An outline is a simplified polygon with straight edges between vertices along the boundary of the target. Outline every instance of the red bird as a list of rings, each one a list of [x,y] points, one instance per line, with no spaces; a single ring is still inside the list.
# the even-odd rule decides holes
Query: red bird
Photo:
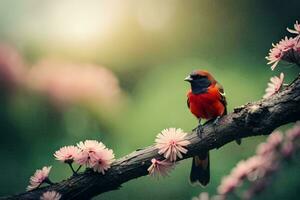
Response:
[[[225,95],[223,87],[217,82],[209,72],[202,70],[195,70],[189,75],[184,80],[190,82],[191,88],[187,94],[187,104],[192,114],[193,114],[198,118],[199,122],[199,127],[201,126],[200,122],[202,118],[208,120],[214,119],[227,114],[226,103]],[[193,160],[190,178],[191,183],[199,183],[204,186],[208,184],[210,179],[210,170],[209,153],[208,151],[194,157]],[[197,131],[199,130],[197,127]]]

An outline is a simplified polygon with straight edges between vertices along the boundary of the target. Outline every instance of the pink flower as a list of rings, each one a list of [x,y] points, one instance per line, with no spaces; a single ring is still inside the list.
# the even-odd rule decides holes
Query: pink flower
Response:
[[[182,158],[182,154],[186,154],[188,149],[184,148],[184,147],[191,143],[187,140],[185,138],[187,134],[185,133],[180,129],[171,128],[169,129],[165,129],[160,133],[157,136],[155,141],[156,143],[155,147],[159,150],[158,152],[159,154],[163,154],[165,158],[171,161],[176,161],[177,157]]]
[[[266,92],[264,96],[263,97],[263,98],[267,98],[273,95],[278,92],[281,88],[283,83],[284,75],[282,72],[280,75],[280,77],[275,76],[270,78],[270,83],[268,83],[268,86],[265,91]]]
[[[36,171],[33,176],[30,177],[30,184],[27,188],[27,191],[29,191],[37,188],[48,179],[48,176],[52,167],[52,166],[46,166],[44,167],[40,170],[36,170]]]
[[[198,197],[193,197],[192,200],[209,200],[210,198],[209,199],[209,194],[206,192],[201,192]]]
[[[277,46],[277,48],[279,48],[282,52],[286,52],[292,49],[294,49],[297,43],[297,42],[295,38],[290,38],[286,37],[280,41]]]
[[[92,161],[92,165],[91,165],[94,171],[97,172],[104,174],[106,173],[104,172],[110,168],[112,163],[114,160],[114,154],[112,150],[106,148],[101,150],[96,151],[95,156],[94,154],[94,159]]]
[[[286,37],[283,39],[277,44],[272,44],[273,48],[271,50],[270,48],[269,54],[266,58],[269,62],[266,64],[272,64],[271,69],[274,70],[275,68],[281,60],[291,63],[297,63],[295,64],[299,65],[299,60],[300,54],[299,56],[300,48],[300,40],[299,42],[300,36],[298,36],[295,38],[289,37],[291,38]]]
[[[151,166],[148,169],[148,171],[151,176],[155,177],[164,176],[162,177],[168,176],[169,172],[174,168],[174,163],[171,162],[167,160],[160,161],[154,158],[150,161],[152,162]]]
[[[40,200],[60,200],[61,198],[61,196],[58,192],[54,191],[48,191],[44,193],[43,194],[40,198]]]
[[[92,168],[96,172],[100,172],[105,175],[105,171],[110,168],[111,164],[114,160],[114,155],[112,150],[107,148],[104,144],[95,140],[87,140],[83,142],[79,142],[77,145],[81,151],[74,160],[80,165],[85,165],[90,168]]]
[[[228,175],[236,178],[241,181],[243,179],[254,171],[258,169],[262,165],[263,161],[263,159],[259,156],[255,156],[251,157],[245,161],[240,161],[232,171],[230,175]]]
[[[73,146],[65,146],[61,148],[57,151],[56,151],[54,155],[56,159],[57,160],[58,160],[62,162],[68,163],[72,163],[76,157],[77,157],[80,152],[80,149],[78,147],[71,145]]]
[[[294,30],[292,29],[287,28],[287,31],[291,32],[289,33],[298,34],[299,36],[300,32],[300,25],[297,20],[296,23],[294,25]]]
[[[265,188],[269,182],[271,175],[278,171],[281,162],[285,159],[290,158],[293,154],[297,150],[296,143],[292,142],[296,139],[295,138],[300,136],[300,127],[297,122],[294,127],[288,131],[287,131],[285,140],[283,140],[283,136],[281,132],[277,131],[273,132],[267,139],[267,142],[263,143],[258,146],[256,154],[245,161],[240,161],[228,176],[224,177],[218,189],[218,193],[223,197],[223,199],[227,197],[228,193],[233,192],[244,182],[247,176],[249,185],[249,189],[244,192],[244,198],[251,197],[254,193],[252,192],[259,192]]]
[[[265,58],[270,61],[266,64],[272,64],[271,69],[274,70],[277,65],[282,58],[284,54],[283,53],[282,51],[276,43],[276,45],[272,44],[273,48],[271,50],[270,48],[269,55]]]
[[[96,152],[104,150],[106,148],[104,144],[95,140],[87,140],[83,142],[79,142],[77,145],[78,147],[81,151],[75,159],[75,162],[80,165],[85,165],[88,167],[92,167],[96,158],[95,156]]]
[[[91,64],[79,64],[54,60],[43,60],[28,70],[28,74],[26,82],[29,89],[39,92],[48,96],[55,105],[64,106],[72,104],[89,103],[101,106],[102,109],[106,109],[108,106],[111,110],[120,105],[121,101],[124,97],[117,78],[110,70],[104,67]]]
[[[267,143],[273,147],[274,148],[278,147],[281,143],[283,141],[283,137],[281,132],[277,131],[275,132],[273,132],[268,138]]]
[[[247,166],[247,162],[242,160],[243,161],[241,161],[237,164],[235,168],[233,168],[231,172],[231,176],[232,176],[238,179],[243,179],[247,174],[247,172],[248,174],[250,170],[248,164]]]
[[[9,89],[14,89],[15,87],[20,85],[23,81],[25,73],[25,67],[22,58],[16,50],[16,49],[6,44],[0,43],[0,89],[11,90]]]
[[[247,164],[250,170],[248,171],[252,171],[258,168],[264,163],[264,159],[260,156],[256,156],[256,155],[251,157],[247,160]]]
[[[298,138],[300,137],[300,122],[297,122],[295,126],[291,129],[287,131],[286,136],[287,134],[287,139],[291,141],[293,141]]]
[[[271,153],[272,153],[273,149],[271,145],[267,143],[262,143],[258,145],[256,152],[257,155],[261,156],[265,156]]]
[[[220,185],[219,184],[218,190],[217,188],[219,194],[223,195],[227,194],[231,192],[237,187],[240,185],[239,179],[235,178],[237,177],[230,176],[226,176],[228,177],[223,178]]]
[[[263,157],[259,156],[252,156],[247,160],[247,164],[249,168],[249,170],[247,176],[248,180],[252,181],[257,180],[257,178],[264,176],[265,172],[266,168],[265,170],[266,163],[270,161],[269,159],[264,159]]]
[[[288,142],[285,142],[281,150],[281,152],[283,155],[283,156],[288,158],[291,157],[292,153],[293,153],[294,149],[293,143],[290,141],[286,141]]]

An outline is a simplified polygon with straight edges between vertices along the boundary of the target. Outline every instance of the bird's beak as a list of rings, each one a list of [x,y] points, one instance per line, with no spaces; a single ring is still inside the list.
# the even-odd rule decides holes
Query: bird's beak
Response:
[[[184,79],[184,81],[191,82],[193,80],[190,75],[188,76]]]

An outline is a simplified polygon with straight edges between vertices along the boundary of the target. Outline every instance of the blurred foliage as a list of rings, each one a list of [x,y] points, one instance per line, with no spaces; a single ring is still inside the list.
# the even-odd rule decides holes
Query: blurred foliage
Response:
[[[186,92],[189,87],[183,80],[186,75],[194,69],[200,68],[209,70],[224,87],[227,95],[229,112],[235,107],[261,98],[270,76],[278,75],[280,70],[286,74],[286,82],[292,81],[300,69],[293,66],[279,66],[273,72],[266,64],[265,57],[272,42],[276,42],[287,34],[286,27],[291,27],[295,20],[300,20],[299,0],[282,1],[278,0],[268,1],[251,0],[243,1],[189,0],[168,0],[164,1],[154,0],[114,0],[92,1],[47,0],[42,3],[37,0],[18,1],[14,0],[0,0],[0,41],[14,45],[23,57],[28,69],[43,58],[56,58],[77,63],[90,63],[104,66],[115,73],[125,96],[118,100],[123,104],[112,114],[106,109],[101,111],[101,105],[73,104],[66,106],[56,106],[47,96],[27,89],[24,83],[13,89],[1,91],[0,102],[0,128],[1,132],[0,155],[2,159],[0,189],[0,196],[25,191],[29,178],[37,168],[47,165],[54,165],[50,177],[56,182],[72,175],[67,167],[55,161],[52,154],[61,146],[73,144],[86,139],[98,139],[114,150],[118,158],[138,148],[152,144],[156,135],[164,128],[175,127],[189,131],[197,125],[197,121],[189,112],[186,106]],[[184,160],[169,177],[158,181],[148,177],[144,177],[125,183],[120,190],[104,194],[96,199],[189,199],[203,191],[214,193],[222,177],[240,160],[246,158],[254,153],[256,145],[263,141],[265,137],[257,137],[244,140],[240,147],[233,143],[211,152],[211,182],[207,188],[191,187],[188,181],[191,160]],[[300,175],[297,167],[286,167],[263,199],[296,199]]]

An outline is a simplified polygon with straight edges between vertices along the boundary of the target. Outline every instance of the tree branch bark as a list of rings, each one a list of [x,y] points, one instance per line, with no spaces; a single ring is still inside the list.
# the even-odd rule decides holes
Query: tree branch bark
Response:
[[[273,130],[282,125],[300,120],[300,75],[298,78],[281,92],[267,99],[263,99],[256,102],[246,104],[240,107],[234,109],[234,112],[220,118],[217,125],[210,123],[205,124],[203,128],[203,137],[201,140],[195,131],[188,135],[188,140],[192,143],[187,147],[188,153],[181,159],[187,159],[205,150],[219,148],[224,145],[239,138],[270,134]],[[152,158],[163,158],[157,153],[157,149],[153,146],[149,146],[131,153],[115,161],[112,166],[105,175],[93,172],[89,170],[76,176],[71,177],[56,184],[12,196],[0,198],[3,200],[20,199],[24,200],[39,199],[44,192],[54,190],[58,192],[62,195],[62,199],[88,199],[108,191],[119,189],[123,183],[148,174],[147,168],[150,166]]]

